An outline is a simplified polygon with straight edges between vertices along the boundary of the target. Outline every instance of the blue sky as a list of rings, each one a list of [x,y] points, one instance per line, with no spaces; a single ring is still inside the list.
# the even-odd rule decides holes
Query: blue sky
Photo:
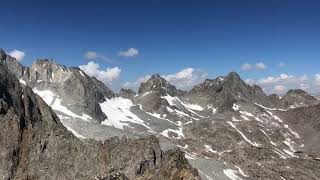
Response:
[[[1,0],[0,46],[9,52],[16,49],[25,53],[22,63],[29,66],[34,59],[46,57],[68,66],[76,66],[85,65],[92,61],[99,65],[100,69],[90,69],[97,70],[101,77],[109,76],[106,69],[120,70],[119,77],[112,79],[107,79],[106,83],[117,89],[125,83],[130,86],[138,79],[157,72],[165,76],[173,82],[179,82],[179,77],[191,73],[184,81],[189,83],[190,77],[193,84],[200,82],[204,78],[213,78],[219,75],[224,75],[231,71],[238,71],[243,79],[259,84],[271,92],[277,90],[276,86],[283,86],[285,91],[289,88],[303,87],[302,83],[307,84],[306,90],[315,91],[319,90],[315,85],[320,69],[320,1],[302,0],[275,0],[247,1],[243,0],[209,1],[187,1],[143,0],[133,1],[129,0],[111,1],[59,1],[33,0],[27,1]],[[275,78],[269,85],[263,83],[268,76]],[[308,80],[295,83],[298,79],[306,76]],[[190,88],[191,85],[180,84],[180,88]],[[96,53],[89,57],[84,55],[89,51]],[[291,78],[288,83],[281,74]],[[133,51],[125,53],[130,47]],[[193,71],[183,70],[191,67]],[[265,65],[263,69],[258,63]],[[119,51],[124,51],[120,56]]]

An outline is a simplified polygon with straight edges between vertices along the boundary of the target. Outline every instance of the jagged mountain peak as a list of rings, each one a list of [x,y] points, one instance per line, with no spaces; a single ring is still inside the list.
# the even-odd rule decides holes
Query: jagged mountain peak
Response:
[[[145,82],[142,82],[139,88],[138,93],[141,94],[148,92],[154,91],[161,92],[162,95],[164,95],[168,94],[172,96],[180,96],[184,93],[183,91],[178,89],[173,85],[171,84],[165,79],[158,74],[157,73],[153,75]]]
[[[240,75],[236,72],[235,71],[231,71],[227,76],[225,76],[226,79],[230,79],[241,80],[241,79]]]
[[[255,103],[264,104],[262,105],[269,106],[270,104],[268,98],[264,92],[263,92],[262,88],[257,85],[251,86],[247,84],[241,79],[240,75],[235,72],[231,72],[225,76],[220,76],[216,78],[211,80],[207,79],[202,83],[194,87],[188,94],[189,98],[194,100],[195,103],[206,102],[203,104],[212,104],[218,107],[224,106],[224,109],[229,109],[232,107],[233,103],[239,101],[239,100],[243,101],[243,100]]]
[[[67,67],[61,64],[56,63],[53,59],[49,59],[43,58],[45,59],[36,59],[33,63],[30,68],[35,68],[35,70],[42,70],[40,71],[48,70],[52,70],[56,71],[61,70],[66,71],[72,68],[67,68]]]

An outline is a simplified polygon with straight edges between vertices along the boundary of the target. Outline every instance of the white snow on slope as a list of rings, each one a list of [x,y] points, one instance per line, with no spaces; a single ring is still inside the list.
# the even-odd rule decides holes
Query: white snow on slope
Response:
[[[126,99],[119,97],[116,98],[108,99],[106,97],[106,101],[100,104],[101,109],[103,112],[108,118],[109,119],[104,120],[101,124],[109,126],[112,126],[119,129],[123,129],[124,125],[130,127],[129,122],[142,125],[143,126],[150,130],[152,129],[146,125],[143,120],[130,111],[130,109],[133,105],[131,101],[128,99]]]
[[[81,76],[85,77],[84,73],[80,70],[79,73],[80,71]]]
[[[24,85],[26,85],[26,83],[23,79],[19,79],[19,82]]]
[[[217,154],[219,154],[219,152],[215,150],[212,149],[212,147],[206,144],[204,145],[207,152],[211,152]]]
[[[197,110],[198,111],[202,111],[203,109],[200,105],[196,104],[184,103],[180,101],[184,106],[190,109]]]
[[[160,133],[162,135],[169,138],[180,139],[184,137],[183,130],[182,126],[181,128],[180,126],[179,129],[175,130],[177,129],[167,129]],[[177,134],[177,137],[171,137],[169,136],[169,132],[171,132]]]
[[[169,95],[163,96],[164,99],[166,99],[170,106],[174,106],[175,105],[175,101],[177,101],[176,97],[173,97]]]
[[[196,110],[200,111],[204,109],[200,106],[196,104],[191,104],[182,102],[178,97],[175,97],[168,95],[164,96],[162,96],[166,101],[167,99],[167,101],[170,106],[176,106],[177,108],[176,103],[178,103],[185,107],[187,110],[193,114],[202,118],[206,118],[201,115],[193,111]],[[178,112],[178,110],[174,110],[177,111],[175,112],[181,115],[187,116],[193,119],[198,120],[198,119],[191,116],[187,114],[182,112],[183,111]]]
[[[230,169],[224,169],[223,171],[224,173],[229,179],[234,180],[243,180],[237,175],[237,171]]]
[[[291,134],[292,134],[297,138],[299,139],[300,137],[298,133],[289,128],[287,124],[285,124],[284,127],[289,130]]]
[[[52,91],[48,90],[41,90],[41,91],[34,88],[33,91],[41,97],[53,110],[58,111],[64,114],[73,118],[77,118],[81,119],[85,121],[90,121],[92,118],[88,115],[83,113],[81,116],[76,114],[68,109],[68,108],[62,105],[61,102],[62,100],[55,94]]]
[[[228,121],[228,122],[230,125],[232,127],[238,131],[238,132],[244,139],[246,141],[253,146],[259,147],[262,145],[255,142],[250,141],[240,130],[236,128],[236,127],[232,122]]]
[[[267,137],[269,141],[272,145],[277,146],[277,144],[273,142],[266,132],[262,129],[260,129],[265,136]]]
[[[264,109],[271,110],[275,110],[284,111],[288,111],[284,109],[283,109],[269,108],[257,103],[253,103],[256,105]]]
[[[232,110],[239,111],[241,106],[234,103],[232,108],[234,109]]]
[[[249,176],[245,174],[241,168],[237,166],[235,166],[238,170],[241,175],[245,177],[249,177]]]

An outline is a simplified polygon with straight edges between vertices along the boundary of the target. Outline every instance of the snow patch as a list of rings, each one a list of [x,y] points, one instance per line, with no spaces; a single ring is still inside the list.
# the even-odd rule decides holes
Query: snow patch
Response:
[[[241,106],[234,103],[232,108],[234,109],[232,110],[239,111]]]
[[[253,146],[258,147],[260,147],[262,145],[255,142],[250,141],[240,130],[236,128],[236,127],[232,122],[228,121],[228,122],[230,125],[232,127],[238,131],[238,132],[244,139],[246,141]]]
[[[223,172],[226,176],[232,180],[243,180],[237,175],[237,171],[230,169],[224,169]]]
[[[88,115],[83,113],[81,116],[76,114],[70,110],[66,107],[61,104],[62,100],[55,94],[52,91],[48,90],[44,90],[40,91],[35,88],[32,90],[41,97],[53,110],[58,111],[62,113],[73,118],[77,118],[81,119],[85,121],[90,121],[92,118]]]
[[[160,133],[162,135],[169,138],[180,139],[184,137],[183,130],[182,126],[181,128],[180,126],[179,129],[167,129]],[[171,137],[169,136],[169,132],[171,132],[177,134],[178,137]]]
[[[118,98],[107,99],[106,97],[106,101],[102,103],[100,103],[100,106],[102,111],[108,118],[101,123],[101,124],[109,126],[112,126],[119,129],[123,129],[124,126],[129,126],[129,122],[142,125],[150,130],[151,130],[151,128],[144,124],[144,121],[130,111],[130,109],[133,105],[131,101],[132,100],[121,98],[123,97],[116,97]]]
[[[217,154],[219,154],[219,152],[212,149],[211,146],[210,146],[206,144],[204,145],[205,147],[207,152],[211,152]]]
[[[298,133],[289,128],[287,124],[286,124],[283,126],[291,132],[291,134],[292,134],[297,138],[299,139],[300,137]]]
[[[198,111],[202,111],[203,109],[200,105],[196,104],[184,103],[181,102],[184,106],[190,109],[197,110]]]
[[[273,142],[266,132],[264,130],[260,129],[263,133],[269,140],[269,141],[272,145],[277,146],[277,144]]]
[[[81,71],[79,71],[81,76],[85,77],[84,73],[80,70]]]
[[[244,173],[240,167],[236,166],[235,167],[237,168],[241,175],[245,177],[250,177]]]
[[[19,82],[24,85],[26,86],[26,83],[23,79],[19,79]]]

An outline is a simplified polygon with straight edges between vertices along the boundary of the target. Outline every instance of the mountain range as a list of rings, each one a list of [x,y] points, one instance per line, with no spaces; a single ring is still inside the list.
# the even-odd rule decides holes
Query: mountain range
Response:
[[[0,134],[1,154],[0,177],[7,179],[132,179],[277,179],[320,179],[320,107],[318,99],[300,89],[294,89],[281,96],[275,94],[267,95],[260,86],[246,84],[236,72],[232,72],[225,76],[209,79],[195,86],[189,91],[180,90],[158,74],[154,74],[146,81],[141,83],[138,92],[128,89],[122,89],[118,92],[114,92],[96,78],[88,75],[78,67],[67,67],[46,59],[38,59],[28,68],[0,49],[1,94],[0,99],[0,125],[3,130]]]

